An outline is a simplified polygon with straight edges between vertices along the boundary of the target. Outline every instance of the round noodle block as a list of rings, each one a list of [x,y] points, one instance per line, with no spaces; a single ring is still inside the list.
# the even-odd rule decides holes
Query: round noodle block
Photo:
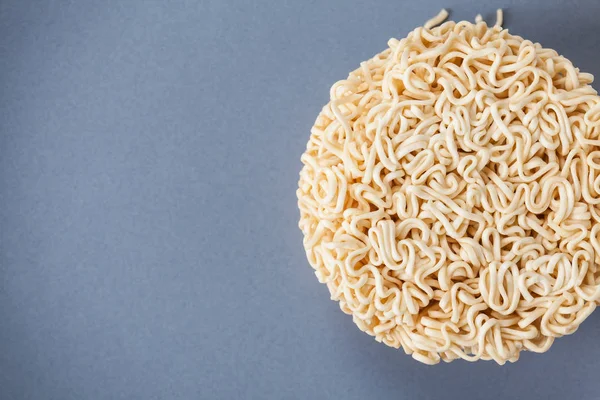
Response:
[[[363,331],[389,346],[402,349],[418,361],[429,364],[458,359],[515,362],[522,350],[545,352],[557,337],[573,333],[595,308],[600,296],[600,98],[590,85],[594,76],[581,72],[555,51],[511,34],[498,25],[489,28],[484,22],[442,22],[445,16],[437,17],[400,40],[390,39],[388,47],[331,87],[330,100],[316,119],[305,154],[297,193],[306,253],[319,281],[327,285],[332,297]]]

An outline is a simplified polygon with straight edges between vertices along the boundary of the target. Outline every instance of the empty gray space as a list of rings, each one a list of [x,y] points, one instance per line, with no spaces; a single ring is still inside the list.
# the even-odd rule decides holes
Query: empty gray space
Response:
[[[478,12],[493,23],[497,6],[505,8],[505,26],[517,34],[558,50],[583,70],[600,77],[599,1],[476,1],[472,0],[200,1],[35,1],[1,0],[0,11],[0,399],[489,399],[600,399],[600,310],[593,314],[575,334],[558,340],[546,355],[524,353],[517,363],[501,367],[491,362],[424,365],[360,332],[318,282],[304,257],[295,196],[300,163],[313,121],[328,97],[329,87],[366,59],[384,49],[389,37],[402,37],[446,6],[455,20],[473,19]]]

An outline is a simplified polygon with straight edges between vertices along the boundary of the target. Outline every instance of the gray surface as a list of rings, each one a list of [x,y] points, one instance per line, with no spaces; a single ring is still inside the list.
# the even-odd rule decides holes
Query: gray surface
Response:
[[[486,2],[459,0],[419,1],[236,1],[1,1],[0,6],[0,280],[0,399],[436,399],[598,399],[600,391],[600,310],[591,316],[575,335],[558,340],[547,355],[524,354],[517,364],[499,367],[489,362],[425,366],[361,333],[329,298],[326,287],[318,284],[302,252],[295,193],[302,153],[316,114],[327,100],[329,86],[385,46],[389,36],[402,37],[446,5],[457,19],[473,18],[479,11],[492,20],[496,6],[506,7],[506,24],[512,31],[559,50],[584,70],[600,75],[599,2],[553,0]]]

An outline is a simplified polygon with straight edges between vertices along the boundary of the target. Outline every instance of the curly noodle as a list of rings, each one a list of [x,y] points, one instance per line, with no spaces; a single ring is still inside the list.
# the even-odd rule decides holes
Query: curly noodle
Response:
[[[389,346],[400,348],[417,360],[429,364],[457,359],[474,360],[516,361],[522,350],[545,352],[557,337],[573,333],[595,308],[600,296],[600,100],[590,84],[594,76],[579,71],[566,57],[501,29],[502,14],[494,27],[489,27],[478,17],[476,22],[444,22],[445,11],[401,40],[390,39],[387,48],[331,87],[330,100],[316,120],[306,149],[297,194],[306,254],[320,282],[327,284],[331,296],[362,330]]]

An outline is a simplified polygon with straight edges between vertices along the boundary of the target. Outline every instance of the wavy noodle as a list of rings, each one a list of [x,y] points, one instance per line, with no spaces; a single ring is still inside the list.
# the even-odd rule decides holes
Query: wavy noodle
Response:
[[[325,283],[343,311],[351,315],[359,328],[387,345],[398,348],[427,364],[458,359],[515,362],[522,350],[541,352],[548,350],[555,338],[574,332],[600,300],[600,98],[589,85],[594,77],[579,71],[567,58],[503,30],[501,11],[494,26],[489,28],[479,15],[475,22],[443,22],[448,14],[444,11],[402,40],[390,39],[389,48],[367,61],[331,88],[331,100],[316,119],[302,162],[298,196],[305,250],[320,282]]]

